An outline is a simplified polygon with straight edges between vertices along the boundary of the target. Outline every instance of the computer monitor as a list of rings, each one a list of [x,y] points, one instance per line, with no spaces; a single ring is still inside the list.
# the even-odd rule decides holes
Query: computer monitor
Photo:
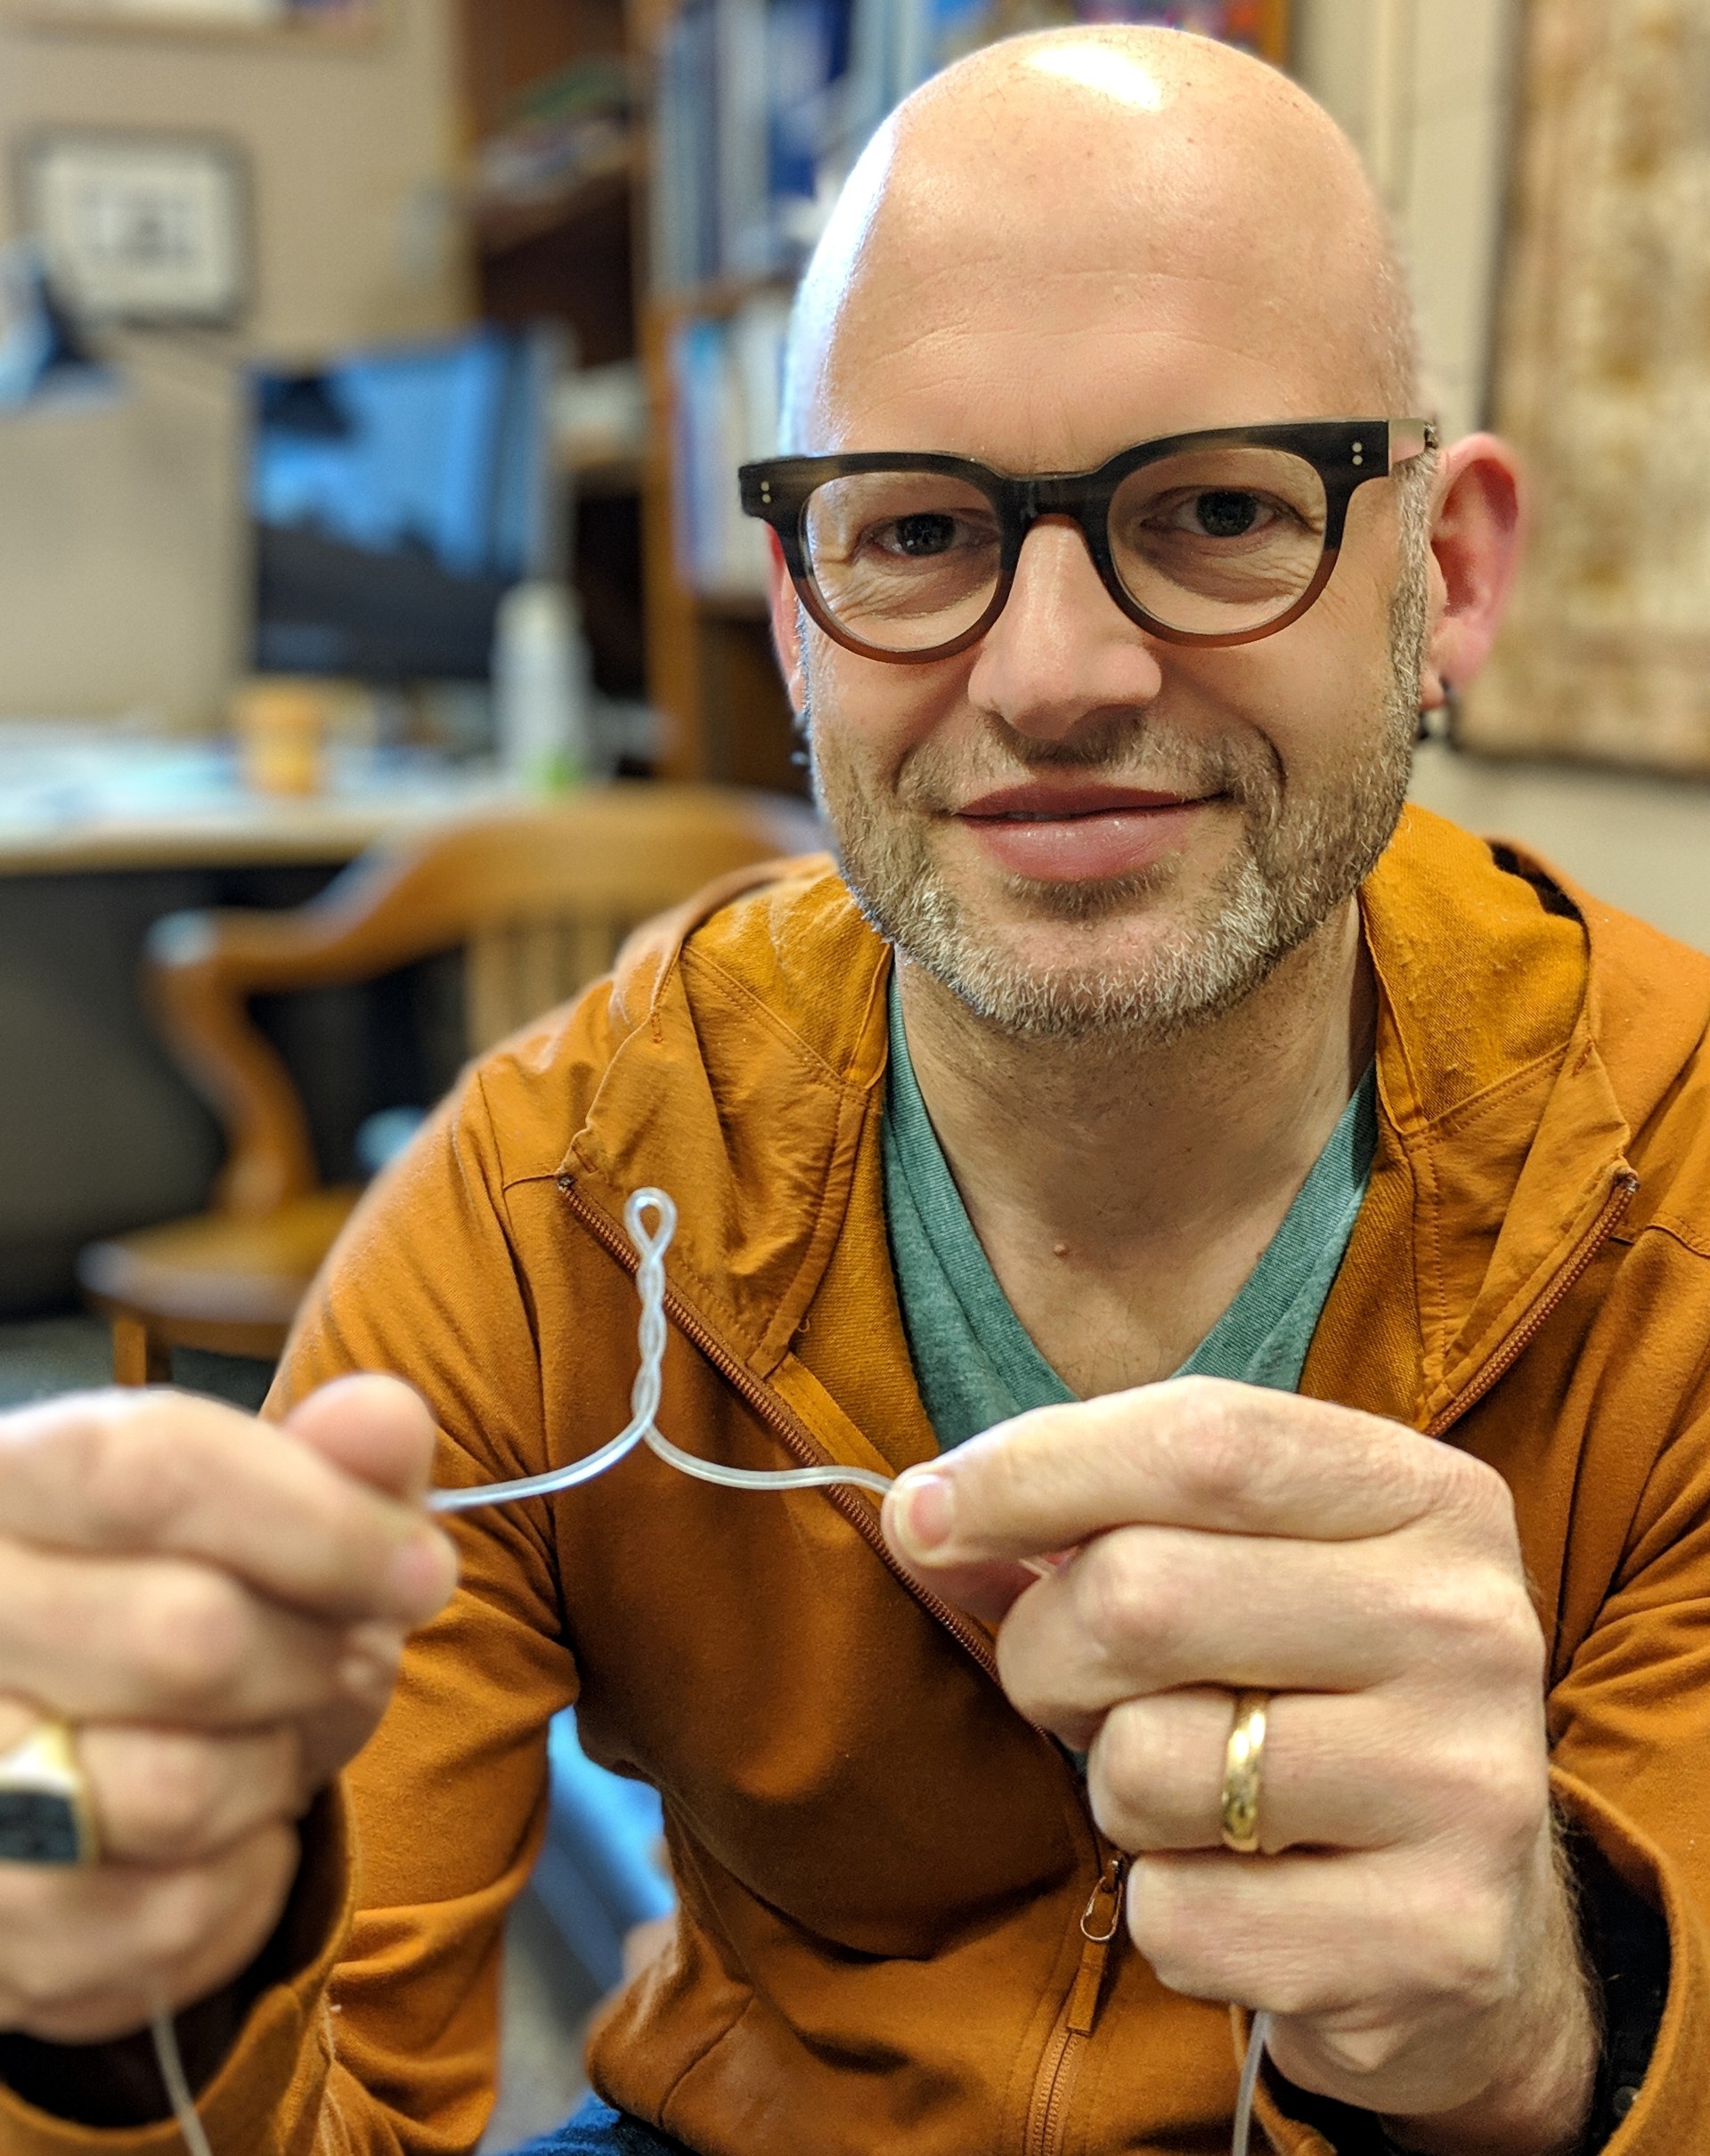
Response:
[[[249,484],[256,565],[252,663],[257,671],[340,676],[387,684],[488,676],[499,598],[513,582],[548,571],[554,553],[548,415],[558,342],[551,332],[483,329],[451,340],[353,354],[312,370],[258,370],[253,375]]]

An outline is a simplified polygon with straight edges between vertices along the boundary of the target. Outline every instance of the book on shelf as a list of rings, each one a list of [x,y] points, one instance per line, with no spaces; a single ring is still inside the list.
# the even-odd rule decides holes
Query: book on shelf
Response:
[[[687,0],[669,22],[656,56],[653,281],[664,294],[724,280],[788,275],[801,266],[860,149],[896,103],[945,63],[1011,32],[1059,23],[1156,22],[1261,49],[1276,37],[1277,0]]]
[[[629,63],[614,56],[596,56],[577,61],[511,100],[496,129],[476,146],[473,162],[474,195],[477,206],[490,209],[526,207],[566,194],[580,182],[622,168],[629,152],[632,86]]]
[[[781,290],[760,293],[728,317],[693,317],[679,325],[672,340],[674,439],[674,540],[679,578],[689,590],[709,598],[754,598],[766,590],[766,528],[742,513],[735,474],[740,463],[773,453],[778,435],[783,351],[789,301]]]
[[[1054,10],[1050,0],[688,0],[670,22],[656,57],[652,276],[661,296],[688,296],[670,337],[673,540],[678,576],[686,588],[706,599],[753,598],[766,589],[765,529],[742,515],[735,472],[742,461],[775,453],[789,282],[816,240],[842,183],[870,134],[899,101],[947,61],[1011,31],[1061,21],[1155,21],[1260,47],[1280,18],[1275,0],[1082,0]],[[752,295],[728,313],[731,297],[753,288]]]

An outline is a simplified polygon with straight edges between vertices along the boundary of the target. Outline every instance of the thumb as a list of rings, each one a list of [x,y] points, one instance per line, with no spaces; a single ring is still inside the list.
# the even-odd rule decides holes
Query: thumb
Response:
[[[429,1485],[436,1434],[432,1415],[419,1395],[399,1379],[383,1374],[355,1374],[333,1380],[299,1402],[285,1418],[283,1428],[339,1469],[370,1486],[407,1501],[419,1501]]]
[[[916,1561],[911,1550],[916,1538],[910,1533],[907,1515],[913,1495],[908,1476],[900,1478],[884,1502],[883,1526],[892,1558],[912,1576],[936,1597],[958,1607],[989,1629],[998,1630],[1014,1603],[1046,1571],[1054,1568],[1049,1561],[991,1558],[958,1566],[926,1567]]]

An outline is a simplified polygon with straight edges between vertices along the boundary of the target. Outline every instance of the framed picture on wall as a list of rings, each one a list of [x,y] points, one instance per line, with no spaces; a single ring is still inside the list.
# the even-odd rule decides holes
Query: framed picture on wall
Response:
[[[45,251],[53,287],[82,318],[134,325],[225,327],[240,318],[248,299],[250,245],[247,164],[238,147],[219,138],[82,130],[45,133],[26,142],[22,153],[22,195],[28,230]]]
[[[99,21],[110,20],[175,27],[186,24],[248,28],[273,22],[286,11],[281,0],[24,0],[16,11],[37,21],[77,20]]]
[[[366,37],[377,28],[387,0],[5,0],[5,12],[30,26],[42,28],[155,31],[183,34],[247,34],[321,35],[331,37]]]
[[[1493,660],[1466,696],[1458,739],[1493,755],[1608,762],[1710,777],[1710,261],[1704,241],[1706,8],[1676,0],[1659,10],[1576,0],[1529,0],[1519,60],[1519,118],[1502,273],[1492,419],[1527,460],[1535,506],[1533,535]]]

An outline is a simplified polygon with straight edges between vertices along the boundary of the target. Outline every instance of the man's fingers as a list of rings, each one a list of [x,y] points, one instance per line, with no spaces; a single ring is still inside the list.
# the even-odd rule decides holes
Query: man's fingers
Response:
[[[171,1558],[80,1557],[0,1541],[0,1570],[6,1585],[0,1605],[0,1668],[9,1688],[69,1719],[153,1721],[199,1727],[260,1725],[351,1700],[379,1712],[389,1692],[403,1635],[399,1627],[378,1622],[354,1627],[324,1623],[263,1600],[224,1571]]]
[[[410,1504],[419,1503],[429,1486],[436,1435],[432,1415],[419,1394],[400,1379],[382,1374],[354,1374],[330,1382],[300,1402],[285,1419],[283,1428],[346,1473]]]
[[[208,1860],[269,1823],[288,1823],[304,1812],[314,1792],[304,1786],[300,1737],[296,1724],[221,1736],[135,1726],[94,1724],[78,1730],[78,1753],[92,1796],[102,1857],[110,1861],[159,1867],[180,1866]]]
[[[1543,1642],[1523,1576],[1493,1553],[1441,1566],[1416,1534],[1392,1541],[1324,1543],[1131,1525],[1094,1538],[1014,1604],[1004,1622],[997,1649],[1002,1683],[1020,1713],[1079,1746],[1103,1713],[1120,1701],[1201,1685],[1282,1691],[1344,1692],[1398,1685],[1412,1693],[1534,1700],[1542,1697]]]
[[[322,1413],[314,1444],[216,1403],[171,1391],[111,1392],[61,1398],[0,1419],[0,1534],[64,1549],[104,1552],[153,1552],[200,1558],[234,1573],[278,1600],[338,1618],[390,1617],[413,1625],[436,1612],[452,1591],[455,1567],[450,1540],[399,1498],[356,1481],[322,1454],[333,1448],[328,1431],[341,1412],[336,1401]],[[395,1403],[379,1409],[366,1392],[351,1403],[352,1420],[398,1468],[413,1440],[398,1433],[408,1412]]]
[[[1267,1855],[1299,1847],[1322,1851],[1373,1851],[1454,1830],[1467,1820],[1489,1815],[1494,1801],[1506,1794],[1519,1815],[1527,1794],[1520,1788],[1493,1790],[1489,1766],[1494,1746],[1486,1728],[1470,1727],[1450,1742],[1427,1740],[1419,1717],[1399,1702],[1381,1696],[1285,1694],[1269,1702],[1258,1819],[1260,1847]],[[1217,1849],[1221,1843],[1221,1793],[1234,1713],[1233,1695],[1217,1688],[1196,1688],[1124,1703],[1108,1714],[1091,1742],[1087,1777],[1095,1816],[1109,1840],[1131,1853]],[[1547,1809],[1547,1776],[1541,1767],[1530,1795],[1532,1827]]]
[[[1346,1691],[1454,1670],[1461,1683],[1532,1676],[1539,1631],[1522,1580],[1494,1562],[1467,1563],[1449,1575],[1428,1565],[1401,1563],[1395,1547],[1375,1542],[1330,1544],[1133,1525],[1095,1537],[1012,1608],[999,1640],[1000,1675],[1014,1704],[1030,1719],[1055,1729],[1062,1716],[1097,1716],[1121,1699],[1205,1683],[1241,1688]],[[1429,1648],[1435,1668],[1417,1672],[1423,1648]]]
[[[1129,1934],[1165,1985],[1186,1996],[1224,2001],[1287,2016],[1326,2016],[1355,2013],[1376,2021],[1396,1997],[1479,1997],[1501,1981],[1511,1942],[1509,1899],[1499,1882],[1473,1878],[1446,1844],[1434,1860],[1393,1852],[1239,1856],[1225,1851],[1146,1855],[1134,1861],[1128,1876],[1127,1909]]]
[[[1470,1509],[1500,1510],[1500,1480],[1475,1461],[1392,1423],[1325,1403],[1223,1380],[1193,1378],[1029,1412],[901,1477],[885,1510],[896,1549],[917,1568],[958,1567],[999,1558],[1023,1558],[1071,1547],[1109,1527],[1134,1522],[1330,1542],[1386,1534],[1413,1523],[1455,1491]]]
[[[0,1979],[0,2031],[17,2031],[58,2044],[90,2044],[127,2035],[147,2022],[150,1995],[157,1987],[174,2008],[214,1993],[249,1965],[276,1924],[301,1857],[296,1827],[272,1823],[203,1863],[161,1868],[105,1864],[82,1871],[0,1863],[0,1935],[8,1946]]]

